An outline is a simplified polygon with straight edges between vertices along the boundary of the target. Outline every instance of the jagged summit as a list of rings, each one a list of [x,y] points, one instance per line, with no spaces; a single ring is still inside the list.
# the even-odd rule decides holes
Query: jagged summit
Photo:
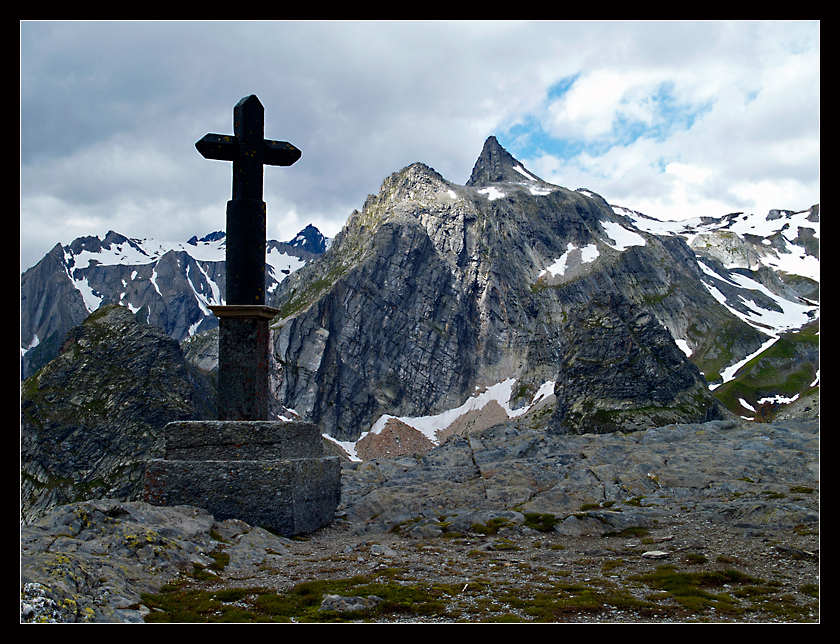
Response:
[[[545,183],[542,179],[525,169],[522,163],[501,146],[495,136],[489,136],[486,141],[472,171],[470,178],[465,185],[469,187],[478,187],[495,183],[511,181],[520,182],[524,180],[530,180]]]
[[[200,239],[194,236],[189,239],[187,243],[193,246],[197,246],[199,242],[206,243],[210,243],[223,240],[226,236],[224,231],[216,231],[205,236]]]
[[[304,229],[299,232],[295,238],[287,242],[290,246],[304,250],[312,253],[319,254],[325,252],[329,245],[329,240],[327,240],[315,226],[309,224]]]

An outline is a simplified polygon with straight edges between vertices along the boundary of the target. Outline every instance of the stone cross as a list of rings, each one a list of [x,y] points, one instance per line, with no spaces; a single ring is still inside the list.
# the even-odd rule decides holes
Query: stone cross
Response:
[[[269,321],[280,312],[265,305],[266,208],[263,200],[263,165],[290,166],[300,158],[302,152],[289,143],[264,139],[264,108],[255,94],[241,99],[234,108],[233,135],[207,134],[194,145],[204,158],[233,162],[232,199],[227,203],[226,232],[226,305],[209,307],[220,321],[219,354],[219,416],[221,420],[269,420]]]
[[[226,302],[233,305],[261,305],[265,303],[265,250],[266,244],[265,205],[263,201],[263,165],[290,166],[300,158],[302,152],[289,143],[264,139],[264,108],[256,95],[242,98],[234,108],[233,128],[234,135],[207,134],[196,143],[196,148],[205,158],[233,162],[232,200],[228,202],[226,244]]]

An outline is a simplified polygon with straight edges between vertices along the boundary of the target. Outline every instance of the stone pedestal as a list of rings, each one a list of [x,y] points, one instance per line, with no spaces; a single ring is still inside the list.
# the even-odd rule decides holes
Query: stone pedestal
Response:
[[[340,500],[340,462],[338,457],[325,456],[320,434],[316,426],[310,423],[274,421],[181,421],[166,425],[166,458],[147,461],[145,479],[145,501],[158,506],[191,505],[204,508],[218,520],[239,519],[249,524],[264,527],[286,536],[309,533],[330,523]]]
[[[230,305],[226,306],[210,306],[211,310],[219,319],[219,350],[218,411],[220,420],[269,420],[269,360],[270,344],[269,321],[278,314],[279,310],[265,306]]]

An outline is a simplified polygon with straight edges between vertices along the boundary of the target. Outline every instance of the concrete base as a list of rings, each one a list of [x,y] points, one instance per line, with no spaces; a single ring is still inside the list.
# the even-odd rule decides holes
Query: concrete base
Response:
[[[218,520],[239,519],[249,524],[264,527],[286,536],[309,533],[330,523],[340,500],[340,462],[338,457],[325,456],[317,426],[308,423],[271,421],[184,421],[169,424],[166,428],[166,457],[147,461],[145,479],[145,500],[155,505],[191,505],[204,508]]]

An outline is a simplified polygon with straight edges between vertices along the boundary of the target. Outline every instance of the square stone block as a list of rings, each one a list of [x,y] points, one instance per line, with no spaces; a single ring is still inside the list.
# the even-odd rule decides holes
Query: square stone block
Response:
[[[338,456],[281,460],[241,461],[185,461],[156,459],[147,461],[145,480],[145,500],[156,506],[190,505],[204,508],[218,520],[239,519],[251,525],[263,527],[285,536],[292,536],[312,532],[330,523],[340,500],[340,464]]]
[[[158,506],[192,505],[206,509],[218,520],[237,519],[288,536],[309,533],[330,523],[340,500],[341,482],[341,466],[339,457],[326,456],[318,427],[310,423],[282,421],[181,421],[168,424],[165,429],[165,458],[146,461],[145,484],[145,501]]]

